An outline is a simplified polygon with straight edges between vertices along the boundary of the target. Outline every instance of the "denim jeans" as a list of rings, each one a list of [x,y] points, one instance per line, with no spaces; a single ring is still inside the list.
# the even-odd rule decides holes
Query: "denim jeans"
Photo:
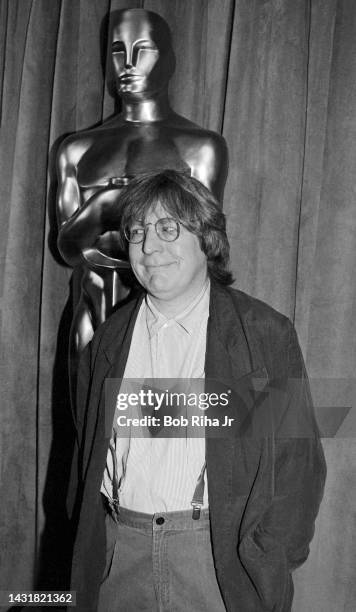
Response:
[[[156,612],[225,612],[225,608],[220,592],[216,577],[211,546],[209,512],[203,509],[199,520],[192,520],[192,510],[156,514],[152,515],[134,512],[120,507],[119,523],[115,522],[109,513],[106,518],[106,533],[107,537],[106,566],[99,594],[98,612],[135,612],[139,611]]]

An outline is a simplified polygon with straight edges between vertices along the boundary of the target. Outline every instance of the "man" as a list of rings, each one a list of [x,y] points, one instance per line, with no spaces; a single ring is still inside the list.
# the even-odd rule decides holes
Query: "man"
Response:
[[[69,504],[77,530],[72,573],[72,589],[76,589],[80,610],[190,610],[255,612],[290,610],[293,593],[291,571],[306,560],[325,479],[325,464],[315,422],[303,360],[293,326],[288,319],[265,304],[227,286],[233,282],[228,268],[229,254],[224,215],[212,194],[198,180],[171,170],[134,179],[122,193],[120,235],[134,274],[143,289],[99,328],[82,357],[78,380],[78,456],[75,460]],[[228,380],[232,390],[231,409],[237,425],[225,434],[222,422],[214,435],[208,425],[205,437],[190,437],[186,426],[180,438],[156,435],[143,426],[147,437],[138,437],[131,426],[129,435],[119,426],[114,404],[104,397],[105,379],[205,379],[207,390]],[[214,413],[224,410],[222,400]],[[137,413],[143,415],[143,406],[136,407]]]

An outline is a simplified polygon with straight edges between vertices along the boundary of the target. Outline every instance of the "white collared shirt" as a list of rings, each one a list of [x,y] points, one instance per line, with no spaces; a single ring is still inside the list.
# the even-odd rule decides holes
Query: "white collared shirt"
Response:
[[[120,482],[119,498],[121,506],[137,511],[149,513],[190,509],[193,494],[197,480],[205,460],[205,441],[204,437],[164,438],[136,437],[132,435],[130,440],[116,437],[116,453]],[[148,295],[142,304],[135,325],[124,375],[124,379],[171,378],[192,378],[203,379],[205,375],[206,334],[209,311],[210,284],[208,280],[199,294],[187,308],[174,318],[168,319],[156,308]],[[112,493],[111,481],[112,471],[111,456],[109,452],[103,480],[102,492],[110,497]],[[204,500],[204,507],[208,506],[207,487],[205,485]]]

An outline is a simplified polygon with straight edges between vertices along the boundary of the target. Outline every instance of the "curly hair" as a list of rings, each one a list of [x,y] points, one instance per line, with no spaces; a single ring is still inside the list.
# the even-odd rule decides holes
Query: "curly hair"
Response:
[[[160,203],[170,216],[178,221],[189,231],[197,236],[202,250],[207,258],[209,276],[224,285],[231,285],[234,279],[229,268],[229,244],[226,232],[226,219],[219,203],[210,191],[198,180],[184,173],[173,170],[164,171],[146,174],[133,178],[127,186],[123,188],[117,200],[118,210],[120,214],[120,223],[119,232],[122,251],[128,255],[128,243],[124,234],[125,227],[133,220],[140,220],[144,219],[148,211]]]

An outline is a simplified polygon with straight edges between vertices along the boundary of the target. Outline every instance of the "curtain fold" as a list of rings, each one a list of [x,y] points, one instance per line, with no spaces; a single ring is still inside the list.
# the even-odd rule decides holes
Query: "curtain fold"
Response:
[[[2,170],[6,172],[2,177],[6,198],[2,212],[7,211],[4,220],[7,231],[2,243],[3,291],[1,330],[1,370],[4,387],[1,394],[1,449],[2,459],[1,482],[5,489],[2,494],[3,503],[2,516],[1,579],[4,585],[15,586],[21,576],[25,576],[27,585],[34,576],[37,533],[37,504],[39,492],[37,485],[38,422],[40,321],[43,284],[43,254],[45,247],[45,196],[47,184],[48,133],[50,118],[48,110],[51,105],[55,47],[58,25],[58,3],[51,6],[45,1],[23,2],[23,11],[14,3],[9,3],[6,57],[15,73],[8,75],[8,65],[5,65],[1,157],[5,162]],[[13,118],[12,132],[8,132],[7,118]],[[39,32],[35,26],[38,22],[43,26]],[[9,112],[13,104],[15,113]]]
[[[169,88],[172,108],[190,119],[225,136],[231,158],[224,202],[230,240],[232,265],[238,287],[272,304],[295,321],[318,406],[336,411],[355,402],[355,285],[356,219],[354,170],[356,159],[356,5],[353,0],[70,0],[0,0],[0,227],[1,433],[0,472],[3,504],[0,529],[0,589],[66,588],[70,558],[70,540],[63,502],[67,484],[73,438],[67,379],[67,351],[75,285],[71,269],[64,264],[56,248],[57,228],[55,214],[56,183],[55,160],[59,144],[67,134],[90,127],[111,115],[118,106],[107,83],[109,78],[107,36],[111,10],[140,7],[161,13],[172,29],[177,68]],[[355,609],[356,594],[352,579],[356,569],[356,559],[352,544],[352,513],[355,506],[355,411],[350,411],[335,439],[323,440],[329,466],[328,481],[309,561],[296,573],[294,612],[331,612]]]
[[[239,287],[258,295],[290,316],[294,309],[301,182],[302,181],[306,108],[306,90],[309,18],[308,11],[309,1],[287,1],[283,2],[241,2],[236,5],[226,97],[224,132],[230,152],[230,170],[225,199],[225,208],[228,215],[233,267]]]

